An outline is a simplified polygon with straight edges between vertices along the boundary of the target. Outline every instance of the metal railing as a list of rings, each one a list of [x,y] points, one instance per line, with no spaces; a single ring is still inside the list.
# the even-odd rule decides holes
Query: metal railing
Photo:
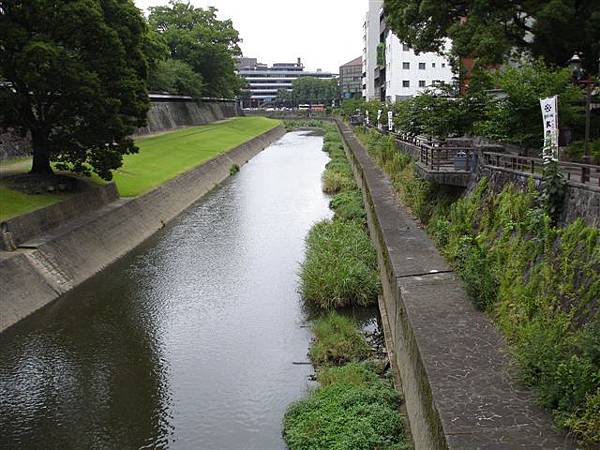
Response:
[[[423,167],[431,171],[464,173],[473,171],[478,163],[490,167],[536,175],[543,174],[543,160],[539,158],[523,156],[510,153],[501,153],[489,151],[478,151],[475,146],[456,145],[451,141],[443,141],[427,137],[401,133],[389,133],[385,128],[379,132],[393,135],[397,141],[411,146],[415,149],[414,156]],[[600,165],[578,163],[574,162],[560,161],[559,166],[567,181],[592,186],[600,186]],[[372,125],[368,128],[378,129]]]
[[[483,164],[492,167],[500,168],[532,174],[542,174],[544,164],[541,158],[528,157],[511,154],[491,152],[483,152]],[[600,166],[591,164],[586,164],[571,162],[560,161],[559,166],[561,171],[567,180],[584,184],[600,186]]]

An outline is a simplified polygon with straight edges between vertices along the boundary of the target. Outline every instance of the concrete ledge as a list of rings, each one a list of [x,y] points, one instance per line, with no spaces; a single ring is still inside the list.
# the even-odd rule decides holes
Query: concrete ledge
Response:
[[[573,449],[575,445],[554,429],[549,414],[537,407],[532,393],[518,382],[512,372],[504,339],[487,317],[474,309],[460,281],[437,251],[429,238],[398,202],[392,185],[384,174],[374,163],[364,148],[346,125],[337,121],[359,185],[363,190],[371,236],[377,249],[383,290],[382,306],[392,335],[387,337],[392,343],[396,366],[399,370],[411,429],[417,450],[454,450]]]
[[[55,228],[73,218],[99,208],[120,198],[115,183],[110,183],[103,186],[94,187],[84,192],[74,195],[66,200],[8,220],[2,223],[0,233],[10,233],[9,239],[17,246],[37,235]],[[0,250],[12,250],[6,246],[6,240],[0,240]]]
[[[132,200],[105,208],[105,213],[92,214],[89,220],[69,226],[45,239],[41,239],[30,244],[28,250],[22,249],[12,253],[0,252],[0,331],[4,330],[79,284],[109,265],[141,243],[214,187],[230,176],[231,166],[235,164],[241,166],[285,133],[284,127],[279,126],[173,179],[153,190]]]

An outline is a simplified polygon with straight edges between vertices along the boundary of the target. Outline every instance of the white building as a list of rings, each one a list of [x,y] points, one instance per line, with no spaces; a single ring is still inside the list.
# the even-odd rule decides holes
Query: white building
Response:
[[[402,43],[389,29],[386,33],[385,44],[386,65],[385,76],[385,100],[392,102],[412,97],[432,86],[441,83],[452,83],[454,75],[449,61],[444,57],[432,52],[416,54],[408,45]],[[449,50],[449,41],[445,48]]]
[[[401,42],[386,25],[383,10],[383,0],[369,0],[369,9],[366,14],[363,26],[363,98],[367,100],[379,100],[393,102],[412,97],[432,86],[439,82],[452,83],[454,79],[451,66],[447,58],[431,52],[417,54],[407,45]],[[385,47],[385,62],[378,60],[378,48]],[[446,44],[446,50],[450,49],[450,40]]]
[[[369,0],[369,8],[365,16],[363,27],[363,76],[362,74],[363,82],[362,98],[367,100],[380,99],[380,94],[375,89],[375,71],[377,67],[377,48],[380,42],[380,14],[383,4],[383,0]]]

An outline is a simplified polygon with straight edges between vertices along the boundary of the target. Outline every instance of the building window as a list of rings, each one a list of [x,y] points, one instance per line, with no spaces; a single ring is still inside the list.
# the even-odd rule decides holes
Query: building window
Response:
[[[403,80],[402,85],[405,88],[409,88],[410,86],[410,81],[408,80]]]
[[[425,80],[419,80],[419,87],[425,87],[426,85],[426,84]]]
[[[408,62],[403,62],[402,68],[405,70],[409,70],[410,68],[410,63]]]
[[[410,49],[410,47],[406,44],[402,44],[402,47],[403,51],[409,51]]]
[[[442,63],[442,68],[445,68],[446,64],[444,63]]]
[[[436,63],[434,63],[436,62],[432,63],[432,68],[435,68],[436,67]]]
[[[426,63],[419,63],[419,70],[425,70],[426,68]]]

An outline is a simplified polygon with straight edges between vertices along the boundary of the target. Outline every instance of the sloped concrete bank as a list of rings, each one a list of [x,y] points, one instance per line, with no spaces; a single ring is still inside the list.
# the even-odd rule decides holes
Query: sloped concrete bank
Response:
[[[573,449],[575,445],[553,428],[549,414],[537,407],[532,393],[518,382],[512,372],[504,339],[488,318],[473,308],[461,283],[425,233],[398,202],[393,186],[382,171],[375,164],[350,129],[338,120],[339,126],[357,181],[362,189],[367,210],[370,234],[377,250],[383,290],[381,306],[384,310],[382,316],[387,317],[395,367],[399,371],[411,429],[417,450],[456,450]]]
[[[119,195],[115,184],[111,182],[101,186],[94,186],[68,199],[52,205],[12,218],[0,223],[0,250],[12,251],[18,246],[40,234],[47,232],[76,217],[101,208],[118,199]]]
[[[130,200],[119,200],[35,239],[24,243],[16,252],[0,252],[0,332],[67,292],[133,249],[205,194],[228,177],[233,164],[241,166],[273,142],[285,134],[283,126],[279,126],[181,175],[145,194]]]

